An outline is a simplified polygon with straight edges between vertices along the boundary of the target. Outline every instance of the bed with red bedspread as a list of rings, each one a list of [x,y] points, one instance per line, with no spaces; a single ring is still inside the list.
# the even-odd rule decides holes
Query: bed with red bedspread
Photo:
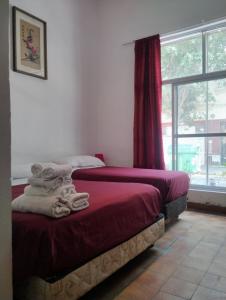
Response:
[[[186,200],[189,187],[189,179],[188,175],[184,172],[178,171],[172,171],[149,169],[134,168],[122,167],[99,167],[97,168],[84,168],[75,170],[72,174],[72,179],[89,180],[100,181],[123,182],[143,183],[152,185],[157,188],[160,192],[162,200],[163,206],[162,212],[169,218],[173,218],[179,215],[186,207]]]
[[[13,212],[12,221],[13,229],[13,266],[14,282],[18,283],[31,276],[37,276],[43,278],[54,278],[54,276],[68,273],[95,257],[121,243],[127,240],[158,220],[161,208],[161,197],[158,189],[150,185],[133,183],[98,182],[77,180],[73,182],[78,192],[88,192],[90,195],[89,201],[90,205],[87,209],[77,212],[72,213],[68,216],[63,218],[57,219],[50,218],[42,215],[27,213]],[[12,187],[13,199],[23,193],[25,185],[20,185]]]

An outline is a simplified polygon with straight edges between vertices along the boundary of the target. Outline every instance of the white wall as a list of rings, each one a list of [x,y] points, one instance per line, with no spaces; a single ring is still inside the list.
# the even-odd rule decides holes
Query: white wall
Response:
[[[84,107],[84,112],[83,116],[86,126],[85,138],[86,142],[84,149],[83,154],[87,153],[92,154],[96,153],[96,145],[97,123],[96,116],[97,118],[97,110],[98,108],[96,104],[97,102],[98,85],[99,65],[98,61],[99,39],[98,16],[97,4],[97,0],[79,0],[83,1],[83,5],[81,9],[82,29],[82,35],[83,33],[81,55],[82,65],[81,81],[82,85],[82,99]]]
[[[123,46],[122,44],[136,39],[152,35],[158,33],[167,33],[206,21],[226,16],[226,5],[225,0],[141,0],[99,0],[99,21],[100,39],[99,58],[98,65],[100,69],[98,98],[97,107],[97,133],[96,146],[97,150],[105,153],[108,163],[116,165],[132,165],[133,148],[133,87],[134,65],[134,44]]]
[[[36,1],[24,0],[11,0],[10,3],[46,21],[47,27],[48,80],[43,80],[10,71],[10,79],[12,114],[12,163],[28,161],[47,160],[59,154],[83,153],[87,153],[89,149],[88,146],[89,141],[88,137],[89,125],[89,116],[87,112],[88,101],[95,87],[94,82],[91,78],[93,66],[93,58],[91,54],[91,48],[96,42],[96,1],[84,0],[40,0]]]
[[[9,56],[8,33],[8,19],[9,17],[8,0],[0,0],[0,28],[1,26],[0,35],[1,44],[0,67],[0,138],[1,142],[0,147],[0,220],[0,299],[8,300],[12,299],[11,261],[11,212],[10,201],[11,197],[10,188],[10,107],[9,84]]]
[[[48,59],[48,67],[49,79],[45,81],[10,71],[12,103],[12,147],[13,163],[25,161],[46,160],[61,153],[88,153],[103,152],[109,164],[118,165],[132,165],[133,147],[133,110],[134,44],[122,45],[127,42],[157,33],[166,33],[225,16],[226,12],[225,0],[124,0],[69,0],[65,1],[57,0],[41,0],[37,1],[21,0],[11,0],[11,4],[19,7],[47,21]]]
[[[209,191],[204,191],[190,190],[188,194],[188,201],[194,203],[201,203],[207,205],[211,205],[223,207],[226,207],[226,194],[221,192],[222,193]]]

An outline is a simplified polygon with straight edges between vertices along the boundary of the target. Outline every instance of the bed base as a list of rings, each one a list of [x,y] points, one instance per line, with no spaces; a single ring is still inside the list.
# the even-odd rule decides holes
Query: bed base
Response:
[[[165,212],[164,210],[165,217],[168,223],[178,218],[178,217],[182,212],[186,210],[187,206],[187,195],[184,195],[171,202],[167,203],[165,206]]]
[[[52,283],[50,283],[40,278],[36,277],[31,278],[22,286],[16,288],[15,291],[16,299],[21,300],[76,300],[112,274],[150,246],[154,244],[156,240],[160,238],[163,234],[165,229],[164,218],[162,215],[156,222],[125,242],[106,252],[95,258],[79,268],[73,271],[64,277]]]

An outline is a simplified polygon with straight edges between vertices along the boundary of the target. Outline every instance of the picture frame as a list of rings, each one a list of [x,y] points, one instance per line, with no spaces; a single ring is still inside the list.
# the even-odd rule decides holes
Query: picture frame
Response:
[[[26,12],[15,6],[13,6],[13,59],[13,70],[20,73],[36,77],[47,80],[47,51],[46,22],[42,20],[27,12]]]

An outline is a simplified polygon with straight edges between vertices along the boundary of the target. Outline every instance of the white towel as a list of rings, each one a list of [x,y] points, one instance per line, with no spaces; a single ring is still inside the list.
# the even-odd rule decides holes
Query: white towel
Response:
[[[38,177],[39,177],[41,173],[43,168],[41,163],[36,163],[31,166],[31,171],[33,175],[33,176]],[[51,163],[50,165],[52,165]]]
[[[61,186],[71,184],[72,181],[70,176],[61,177],[57,177],[50,180],[42,178],[37,178],[32,176],[28,179],[28,183],[33,186],[37,187],[41,187],[45,188],[47,192],[49,192],[58,188]]]
[[[50,217],[57,218],[63,217],[69,215],[71,210],[70,209],[60,197],[54,196],[49,197],[29,196],[28,196],[24,194],[12,200],[12,210],[15,211],[24,212],[35,213],[45,215]]]
[[[24,191],[25,195],[30,196],[55,196],[57,195],[62,197],[63,198],[66,196],[64,195],[72,194],[76,193],[75,186],[72,184],[66,184],[68,185],[63,185],[59,187],[54,190],[49,191],[44,187],[33,186],[29,185],[25,187]]]
[[[70,176],[72,172],[72,167],[69,165],[63,164],[65,165],[58,165],[54,163],[36,163],[31,166],[31,171],[34,177],[42,178],[47,179],[51,179],[57,177],[61,177]]]
[[[88,203],[89,195],[88,193],[74,193],[76,194],[72,194],[67,197],[62,200],[64,200],[66,201],[65,204],[66,205],[73,211],[77,211],[82,210],[89,207],[89,201]]]
[[[25,187],[24,191],[25,195],[30,197],[34,196],[34,197],[38,196],[40,197],[57,196],[61,198],[61,202],[62,202],[71,210],[76,211],[84,209],[88,207],[89,205],[88,198],[89,200],[89,194],[87,193],[77,193],[75,189],[74,185],[70,184],[71,185],[64,185],[54,190],[50,191],[49,192],[46,188],[40,187],[31,186],[31,185]]]

